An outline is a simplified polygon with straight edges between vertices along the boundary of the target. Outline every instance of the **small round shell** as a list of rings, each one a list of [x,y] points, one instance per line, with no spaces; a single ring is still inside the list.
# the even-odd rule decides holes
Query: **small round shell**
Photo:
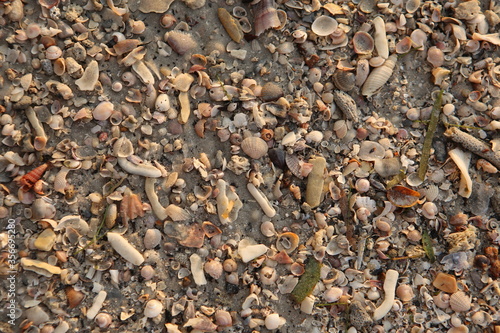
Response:
[[[258,159],[262,157],[267,154],[268,149],[268,145],[267,144],[264,140],[259,137],[249,137],[244,139],[241,143],[241,149],[249,156],[254,159]]]
[[[112,103],[111,102],[103,101],[96,106],[92,112],[94,119],[99,120],[107,120],[111,115],[113,111],[114,107]]]
[[[347,92],[353,89],[355,85],[356,78],[353,72],[342,70],[337,70],[333,73],[332,78],[333,82],[337,88],[338,89]]]
[[[299,242],[299,238],[297,234],[290,232],[285,232],[279,236],[276,244],[276,248],[280,251],[284,251],[289,254],[290,253],[294,251],[298,246]]]
[[[311,26],[311,30],[317,35],[320,36],[327,36],[331,34],[336,30],[338,26],[338,22],[333,18],[325,15],[320,15],[322,16],[317,17]]]
[[[374,49],[374,41],[371,35],[366,32],[360,31],[359,31],[354,34],[353,40],[353,44],[354,50],[357,54],[370,54]]]
[[[159,301],[154,299],[147,302],[145,307],[144,314],[145,316],[149,318],[153,318],[159,315],[163,310],[163,304]]]

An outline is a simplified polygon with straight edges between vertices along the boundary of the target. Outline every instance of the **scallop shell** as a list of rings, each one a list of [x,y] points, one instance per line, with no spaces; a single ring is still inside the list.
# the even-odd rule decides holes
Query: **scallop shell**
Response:
[[[458,291],[451,295],[450,300],[450,306],[454,311],[459,312],[465,312],[470,310],[471,306],[471,298],[462,291]]]
[[[385,62],[382,66],[374,69],[368,77],[365,82],[362,88],[362,95],[367,96],[371,96],[387,82],[391,76],[395,67],[397,59],[397,55],[391,55]]]
[[[333,82],[338,89],[347,92],[353,89],[355,85],[356,78],[354,74],[352,72],[344,70],[339,70],[337,69],[332,76],[332,78]]]
[[[320,15],[322,16],[317,17],[311,26],[311,30],[317,35],[320,36],[327,36],[331,34],[336,30],[338,26],[338,22],[333,18],[325,15]]]
[[[249,137],[244,139],[241,143],[241,149],[249,156],[254,159],[258,159],[262,157],[267,154],[268,150],[268,146],[266,142],[262,139],[258,137]]]
[[[371,35],[366,32],[362,31],[357,31],[354,35],[352,42],[353,42],[354,51],[358,54],[370,54],[374,49],[374,41]]]

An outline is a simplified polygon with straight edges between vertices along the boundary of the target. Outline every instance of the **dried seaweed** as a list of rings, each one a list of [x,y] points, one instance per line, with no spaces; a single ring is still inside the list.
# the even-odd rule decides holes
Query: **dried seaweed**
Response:
[[[440,90],[433,106],[428,127],[424,141],[423,148],[420,161],[420,166],[418,172],[419,178],[423,181],[425,177],[428,167],[428,163],[433,139],[437,126],[439,119],[439,114],[441,109],[443,90]]]
[[[291,294],[293,298],[297,303],[301,303],[307,296],[311,294],[314,288],[320,279],[321,263],[314,259],[310,258],[306,263],[305,272],[300,278],[299,282],[295,287]]]
[[[429,234],[425,229],[424,232],[422,234],[422,244],[426,254],[429,259],[432,264],[436,259],[434,252],[433,246],[432,245],[432,241]]]

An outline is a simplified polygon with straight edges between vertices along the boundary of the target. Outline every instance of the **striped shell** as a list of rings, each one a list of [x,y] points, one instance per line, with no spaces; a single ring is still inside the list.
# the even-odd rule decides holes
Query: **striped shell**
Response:
[[[21,187],[21,191],[25,192],[29,191],[33,186],[42,176],[48,167],[48,163],[46,163],[39,166],[32,170],[28,173],[21,177],[18,183]]]
[[[375,68],[370,74],[366,80],[362,88],[362,95],[370,97],[387,82],[391,76],[395,67],[397,59],[397,55],[391,55],[385,62],[382,66]]]
[[[241,149],[249,156],[254,159],[258,159],[262,157],[267,154],[268,150],[268,146],[266,142],[262,139],[259,137],[249,137],[244,139],[241,143]]]
[[[459,312],[465,312],[470,310],[471,306],[471,300],[469,296],[467,295],[462,291],[458,291],[451,295],[450,300],[450,306],[454,311]]]

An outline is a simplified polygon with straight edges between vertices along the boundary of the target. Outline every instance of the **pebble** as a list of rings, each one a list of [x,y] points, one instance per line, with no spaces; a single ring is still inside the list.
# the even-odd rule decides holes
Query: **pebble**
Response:
[[[349,318],[350,322],[356,329],[360,330],[366,327],[370,327],[373,323],[373,320],[366,310],[364,306],[358,301],[353,301],[350,306],[349,314]]]
[[[263,101],[268,102],[277,100],[281,97],[283,96],[283,91],[281,87],[276,84],[269,82],[262,87],[261,97]]]
[[[441,273],[438,273],[433,282],[433,286],[438,289],[445,292],[450,293],[455,293],[458,289],[456,278],[452,275],[440,272]]]

